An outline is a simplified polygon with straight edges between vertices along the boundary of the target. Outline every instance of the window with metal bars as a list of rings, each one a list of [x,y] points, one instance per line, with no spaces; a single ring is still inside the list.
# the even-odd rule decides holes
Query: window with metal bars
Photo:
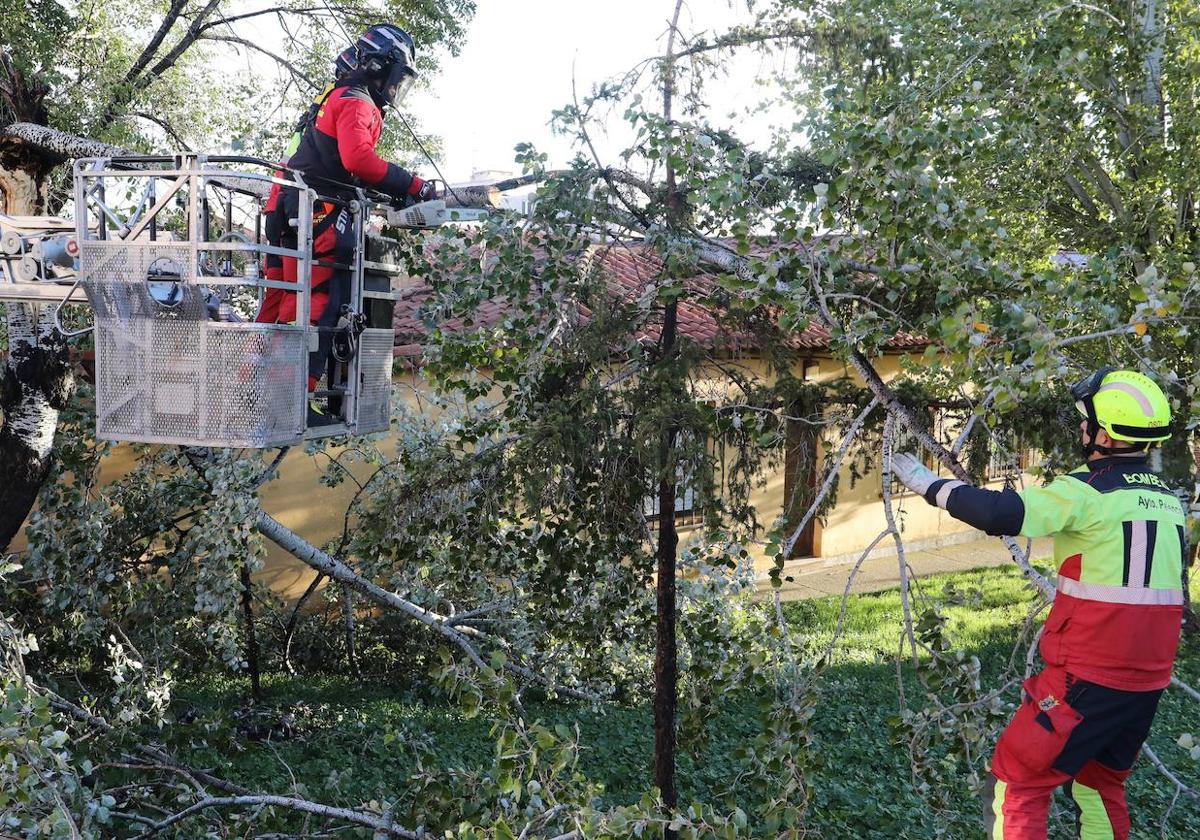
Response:
[[[699,496],[694,468],[690,462],[682,461],[676,465],[676,488],[675,509],[677,525],[690,525],[702,521],[703,514],[699,504]],[[642,510],[647,520],[656,520],[659,514],[659,500],[656,484],[654,490],[643,499]]]

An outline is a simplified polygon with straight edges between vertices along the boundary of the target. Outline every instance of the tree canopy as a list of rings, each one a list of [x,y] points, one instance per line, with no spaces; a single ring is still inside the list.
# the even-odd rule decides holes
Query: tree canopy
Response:
[[[94,483],[101,454],[76,403],[62,425],[27,553],[5,571],[3,755],[13,755],[14,830],[77,836],[231,827],[220,814],[239,813],[275,831],[296,831],[300,814],[389,836],[510,837],[801,837],[805,833],[811,736],[832,649],[797,636],[778,602],[755,592],[748,546],[765,545],[780,584],[798,532],[833,503],[844,464],[881,468],[884,517],[874,542],[894,545],[902,576],[894,737],[904,747],[934,835],[954,836],[952,795],[980,786],[988,748],[1033,652],[1021,637],[1002,674],[985,684],[979,661],[963,654],[938,597],[909,585],[903,530],[889,479],[891,455],[907,439],[963,480],[1022,443],[1043,451],[1046,475],[1075,464],[1075,420],[1065,385],[1104,363],[1143,369],[1165,386],[1176,414],[1163,466],[1185,499],[1196,470],[1188,450],[1200,412],[1193,319],[1197,257],[1194,93],[1200,81],[1194,4],[1179,2],[1019,3],[778,0],[754,3],[755,23],[726,33],[684,33],[676,11],[663,54],[564,103],[555,125],[577,142],[578,158],[555,171],[532,145],[517,148],[517,161],[540,186],[534,211],[408,240],[408,262],[423,281],[421,401],[398,406],[393,439],[307,453],[326,464],[326,483],[358,482],[342,536],[326,546],[310,546],[259,510],[256,495],[278,461],[234,452],[147,449],[133,472],[101,494]],[[435,772],[422,761],[379,802],[320,804],[298,790],[255,792],[158,749],[144,733],[177,720],[169,698],[177,675],[245,666],[248,630],[268,624],[266,665],[291,670],[296,634],[307,637],[321,668],[354,658],[355,638],[388,652],[392,678],[492,722],[496,759],[488,771]],[[211,100],[173,100],[182,73],[246,104],[207,63],[203,33],[228,36],[216,4],[154,11],[200,32],[184,57],[154,73],[187,34],[173,28],[143,63],[156,29],[132,27],[109,5],[94,22],[53,3],[20,6],[22,57],[7,73],[41,96],[52,125],[134,146],[153,140],[136,122],[107,118],[161,97],[175,132],[212,143]],[[527,712],[530,701],[571,699],[601,709],[633,704],[654,692],[655,765],[640,802],[613,805],[579,769],[580,732],[546,725]],[[777,68],[773,95],[795,115],[767,141],[746,137],[705,105],[706,83],[747,52]],[[745,703],[757,716],[723,800],[692,804],[675,786],[675,753],[698,755],[721,703]],[[816,483],[768,522],[746,500],[801,426],[825,445]],[[265,536],[285,545],[327,581],[324,616],[305,616],[250,582]],[[328,15],[352,27],[374,11],[338,3],[333,9],[288,8],[311,29],[288,49],[286,90],[330,51]],[[455,48],[470,3],[400,3],[429,38]],[[797,333],[817,328],[852,375],[831,383],[805,381]],[[696,492],[703,527],[679,546],[674,501],[682,481]],[[736,341],[700,341],[678,329],[688,306],[710,312]],[[591,138],[617,119],[632,129],[633,142],[612,160],[601,159]],[[1051,596],[1024,546],[1007,546],[1031,582],[1030,622]],[[615,288],[603,266],[611,252],[637,263],[637,288]],[[884,381],[878,359],[903,336],[914,347],[897,378]],[[1167,793],[1194,802],[1198,793],[1152,751]],[[123,60],[63,68],[62,42]],[[118,802],[128,777],[97,771],[101,763],[153,780]],[[9,119],[36,119],[9,97]]]

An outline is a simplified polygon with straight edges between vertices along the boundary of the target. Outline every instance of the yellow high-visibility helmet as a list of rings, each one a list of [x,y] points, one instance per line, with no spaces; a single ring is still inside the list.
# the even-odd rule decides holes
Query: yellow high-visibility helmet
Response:
[[[1070,391],[1080,412],[1094,425],[1105,430],[1113,439],[1134,443],[1146,443],[1162,441],[1170,437],[1171,410],[1169,401],[1160,387],[1151,378],[1137,371],[1116,369],[1104,367],[1074,385]]]

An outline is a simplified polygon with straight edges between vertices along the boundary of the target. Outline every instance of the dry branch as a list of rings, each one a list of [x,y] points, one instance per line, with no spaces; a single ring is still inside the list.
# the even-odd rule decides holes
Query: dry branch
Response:
[[[255,793],[206,771],[191,767],[177,760],[160,748],[139,743],[133,751],[149,760],[149,765],[128,765],[130,769],[162,770],[183,776],[203,798],[181,811],[149,826],[140,836],[149,837],[201,810],[214,807],[263,806],[281,807],[371,828],[388,836],[404,838],[417,838],[416,834],[395,826],[390,818],[365,811],[331,806],[299,798]],[[50,707],[108,735],[116,731],[108,721],[57,695],[47,692],[50,697]],[[212,797],[205,792],[205,785],[230,795],[223,797]],[[144,818],[138,817],[137,821],[150,823]]]

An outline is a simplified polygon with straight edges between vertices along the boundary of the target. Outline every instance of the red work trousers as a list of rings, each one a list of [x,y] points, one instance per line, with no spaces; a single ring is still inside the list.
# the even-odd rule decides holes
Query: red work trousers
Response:
[[[355,230],[350,211],[333,203],[321,201],[315,204],[313,210],[313,264],[311,272],[310,324],[324,328],[319,335],[318,350],[310,354],[308,388],[312,392],[323,373],[332,349],[332,330],[341,314],[342,305],[349,300],[349,271],[328,264],[333,262],[347,264],[353,259]],[[277,323],[295,322],[297,315],[297,294],[285,292],[278,304]],[[282,268],[284,282],[298,283],[298,259],[284,257]],[[284,247],[296,247],[297,232],[285,222]],[[285,207],[290,207],[285,196]],[[288,217],[294,217],[294,210]]]
[[[254,321],[261,323],[290,323],[295,317],[295,295],[279,288],[267,288],[260,309]],[[284,232],[287,222],[278,184],[274,184],[263,214],[263,233],[266,244],[279,248],[284,242]],[[273,281],[282,281],[284,277],[283,258],[273,253],[265,256],[263,275],[265,279]],[[290,298],[291,318],[285,318],[282,309]]]
[[[1077,807],[1080,840],[1128,840],[1131,823],[1125,797],[1125,782],[1153,720],[1161,690],[1141,692],[1123,691],[1072,678],[1063,668],[1050,667],[1024,683],[1020,707],[996,744],[985,810],[989,840],[1047,840],[1049,806],[1055,789],[1063,784]]]
[[[336,205],[319,201],[314,208],[313,259],[319,262],[336,261],[345,263],[353,252],[353,243],[347,240],[347,233],[351,234],[349,213],[345,210],[338,212]],[[264,302],[256,321],[273,323],[290,323],[296,320],[297,302],[295,293],[271,288],[264,297]],[[311,273],[312,292],[310,306],[310,322],[315,325],[321,322],[330,298],[330,281],[337,272],[333,266],[314,264]],[[267,265],[264,277],[297,284],[299,261],[291,257],[283,257],[279,266]],[[295,229],[284,233],[282,240],[286,247],[295,247]],[[342,224],[343,229],[339,232],[337,224]]]

